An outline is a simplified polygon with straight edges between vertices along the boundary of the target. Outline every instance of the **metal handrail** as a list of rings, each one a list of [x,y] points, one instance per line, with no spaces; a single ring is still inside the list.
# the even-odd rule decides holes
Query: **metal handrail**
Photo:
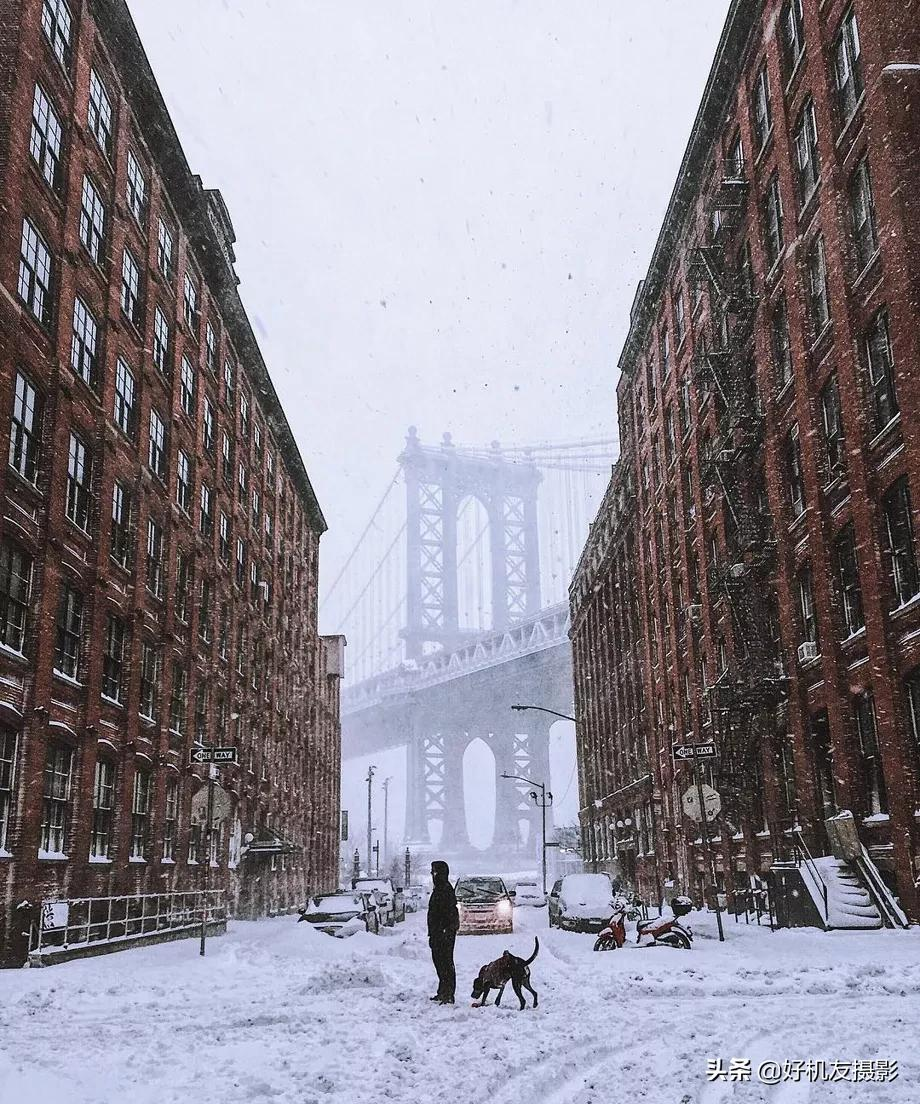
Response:
[[[803,856],[805,865],[816,881],[820,884],[824,903],[825,920],[829,919],[828,889],[827,885],[822,877],[805,842],[799,829],[794,834],[798,841],[793,845]]]

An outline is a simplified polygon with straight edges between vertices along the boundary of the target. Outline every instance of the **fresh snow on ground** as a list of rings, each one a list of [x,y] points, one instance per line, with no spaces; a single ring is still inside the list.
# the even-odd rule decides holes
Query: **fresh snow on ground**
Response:
[[[232,1104],[258,1102],[281,1104],[422,1104],[440,1098],[455,1104],[684,1104],[920,1101],[920,931],[771,931],[727,920],[727,942],[719,945],[711,916],[688,918],[698,938],[690,952],[629,944],[622,951],[593,954],[593,937],[546,930],[546,909],[518,909],[513,936],[463,937],[457,940],[458,1002],[454,1007],[433,1006],[427,999],[435,987],[422,915],[412,915],[392,932],[334,940],[289,917],[232,925],[227,936],[210,940],[203,960],[194,939],[0,976],[0,1104]],[[756,1066],[766,1059],[895,1060],[901,1073],[893,1083],[757,1083]],[[509,986],[501,1008],[470,1008],[471,981],[481,965],[509,949],[529,956],[536,931],[542,946],[531,973],[541,1006],[520,1013]],[[706,1082],[707,1059],[751,1058],[754,1077],[747,1083]]]

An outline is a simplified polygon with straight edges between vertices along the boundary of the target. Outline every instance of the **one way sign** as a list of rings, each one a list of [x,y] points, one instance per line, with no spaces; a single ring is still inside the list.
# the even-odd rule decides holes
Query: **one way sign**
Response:
[[[238,764],[237,747],[198,747],[192,749],[190,753],[190,761],[192,765],[209,763],[220,764]]]
[[[673,750],[674,758],[679,761],[687,761],[697,759],[708,759],[716,757],[717,753],[716,746],[712,743],[707,744],[693,745],[674,745]]]

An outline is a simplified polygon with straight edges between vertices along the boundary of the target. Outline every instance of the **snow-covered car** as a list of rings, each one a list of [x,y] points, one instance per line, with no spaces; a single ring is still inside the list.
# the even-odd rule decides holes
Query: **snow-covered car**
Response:
[[[354,880],[353,885],[354,889],[361,892],[376,892],[380,899],[380,921],[390,927],[405,920],[406,912],[403,892],[402,888],[394,887],[390,878],[371,878],[365,877]]]
[[[546,905],[546,897],[540,884],[535,881],[520,881],[516,884],[514,902],[517,906],[527,906],[542,907]]]
[[[460,923],[459,934],[509,934],[513,932],[513,910],[511,897],[502,878],[493,876],[458,877],[455,887]]]
[[[430,896],[430,892],[424,885],[409,885],[404,891],[405,906],[407,912],[416,912],[421,911],[427,907],[428,900]]]
[[[566,930],[597,933],[605,926],[614,910],[614,890],[609,875],[601,873],[568,874],[553,885],[548,902],[549,924]]]
[[[377,934],[381,923],[377,894],[351,891],[310,899],[300,914],[299,921],[306,921],[325,933],[341,938],[352,935],[359,931],[366,931]]]

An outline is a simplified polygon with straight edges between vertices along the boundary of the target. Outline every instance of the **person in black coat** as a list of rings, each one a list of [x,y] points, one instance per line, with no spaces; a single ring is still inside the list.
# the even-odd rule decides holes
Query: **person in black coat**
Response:
[[[434,888],[429,900],[427,918],[429,945],[431,949],[433,962],[439,979],[438,991],[431,1000],[444,1004],[453,1004],[455,998],[456,976],[453,959],[454,945],[459,923],[459,915],[454,890],[449,881],[449,868],[447,862],[436,860],[430,865]]]

